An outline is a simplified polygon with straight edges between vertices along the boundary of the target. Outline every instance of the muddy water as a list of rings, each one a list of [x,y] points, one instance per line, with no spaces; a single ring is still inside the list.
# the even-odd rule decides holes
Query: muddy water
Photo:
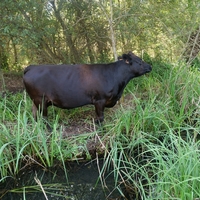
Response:
[[[1,199],[4,200],[47,200],[45,199],[52,200],[91,200],[120,199],[124,199],[117,190],[114,186],[114,180],[112,175],[104,174],[105,181],[107,187],[102,187],[101,181],[97,181],[99,176],[99,172],[98,168],[102,166],[102,160],[97,167],[97,161],[92,162],[84,163],[71,162],[66,164],[68,178],[67,182],[63,169],[62,165],[46,170],[42,169],[37,166],[31,166],[27,168],[16,177],[16,179],[10,179],[6,181],[3,185],[0,185],[1,195],[6,192]],[[40,181],[42,186],[44,190],[44,194],[41,190],[41,187],[37,184],[35,179],[36,177]],[[35,186],[32,189],[31,186]],[[13,192],[11,191],[13,188]],[[16,189],[18,189],[18,193]]]

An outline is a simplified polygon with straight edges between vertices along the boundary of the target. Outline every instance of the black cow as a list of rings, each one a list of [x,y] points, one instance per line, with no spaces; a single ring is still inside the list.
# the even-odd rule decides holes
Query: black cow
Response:
[[[65,109],[69,109],[79,107],[88,104],[94,104],[97,117],[96,122],[101,123],[104,119],[104,107],[113,107],[120,98],[125,87],[131,79],[145,74],[151,71],[153,68],[131,52],[127,54],[123,54],[118,61],[107,64],[90,64],[64,65],[32,65],[27,67],[24,71],[23,79],[26,90],[33,102],[33,115],[36,120],[37,110],[41,111],[44,117],[47,117],[47,110],[48,106],[53,105]]]

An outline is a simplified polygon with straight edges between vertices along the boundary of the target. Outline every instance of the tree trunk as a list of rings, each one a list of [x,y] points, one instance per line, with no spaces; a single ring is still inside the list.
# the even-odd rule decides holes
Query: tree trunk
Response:
[[[52,6],[55,13],[56,18],[60,24],[63,30],[63,32],[65,36],[66,43],[66,47],[69,47],[70,51],[70,58],[72,58],[71,62],[74,63],[79,63],[80,61],[78,54],[78,52],[75,46],[74,47],[74,43],[72,37],[72,33],[70,33],[70,32],[62,18],[60,12],[60,8],[56,8],[55,1],[53,1],[55,0],[51,1]]]
[[[18,63],[18,58],[17,49],[15,44],[13,40],[13,38],[11,38],[13,48],[14,56],[14,65],[17,65]]]
[[[116,43],[114,28],[113,23],[113,9],[112,0],[110,0],[110,18],[108,18],[110,30],[110,34],[112,45],[112,49],[114,56],[116,62],[118,58],[117,58]]]
[[[115,61],[117,61],[117,56],[116,45],[116,41],[114,29],[113,20],[113,7],[112,0],[110,0],[110,15],[108,15],[104,7],[101,3],[99,4],[103,12],[104,12],[108,22],[109,26],[110,32],[111,46]]]

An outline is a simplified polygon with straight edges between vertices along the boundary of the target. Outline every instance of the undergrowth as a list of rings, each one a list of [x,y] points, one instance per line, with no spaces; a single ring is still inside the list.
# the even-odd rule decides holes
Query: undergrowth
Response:
[[[199,147],[200,129],[200,75],[198,69],[189,70],[184,64],[174,65],[174,66],[161,63],[153,63],[153,69],[151,74],[131,81],[126,88],[124,94],[124,99],[115,109],[105,110],[105,122],[102,129],[94,126],[90,116],[85,115],[91,108],[81,108],[70,111],[64,111],[54,108],[50,109],[50,118],[48,122],[52,127],[52,132],[48,132],[42,118],[36,123],[33,118],[31,112],[31,102],[26,93],[10,94],[0,97],[0,183],[5,182],[8,177],[15,177],[24,166],[35,164],[39,165],[45,169],[54,165],[58,161],[62,165],[66,179],[68,180],[67,171],[65,167],[65,161],[77,159],[84,153],[89,160],[91,158],[87,148],[87,141],[95,137],[104,151],[104,165],[100,172],[99,178],[104,186],[106,180],[105,171],[110,171],[114,174],[115,188],[123,196],[127,190],[129,198],[138,199],[194,199],[200,196],[199,190],[200,178],[199,172],[200,166],[200,151]],[[64,126],[68,126],[72,118],[79,123],[79,117],[84,118],[85,123],[89,123],[95,128],[91,131],[65,138],[63,135],[63,130]],[[125,98],[129,96],[128,100]]]

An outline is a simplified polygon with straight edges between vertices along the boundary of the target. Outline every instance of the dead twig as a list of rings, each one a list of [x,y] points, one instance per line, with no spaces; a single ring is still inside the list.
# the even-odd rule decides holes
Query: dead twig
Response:
[[[37,172],[36,175],[34,178],[34,179],[36,182],[40,187],[44,195],[46,200],[48,200],[48,198],[41,183],[39,179],[37,177]]]

